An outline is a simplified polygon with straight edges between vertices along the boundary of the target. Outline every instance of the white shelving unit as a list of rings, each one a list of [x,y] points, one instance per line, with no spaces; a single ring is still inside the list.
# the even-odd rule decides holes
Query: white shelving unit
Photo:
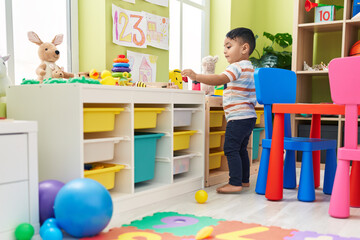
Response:
[[[203,92],[169,89],[124,87],[97,85],[75,84],[60,84],[56,85],[33,85],[11,86],[8,90],[8,118],[38,121],[39,131],[39,180],[56,179],[65,182],[78,178],[84,177],[84,154],[84,143],[100,141],[104,139],[116,139],[117,141],[114,146],[114,158],[105,162],[107,163],[122,164],[126,167],[115,174],[115,187],[110,190],[113,199],[115,211],[124,211],[201,188],[204,184],[205,127],[205,97]],[[155,175],[153,179],[143,182],[134,184],[134,109],[137,107],[165,108],[166,109],[157,115],[157,128],[140,130],[147,132],[165,133],[157,142],[155,169]],[[198,131],[191,137],[189,149],[185,151],[193,154],[188,171],[174,176],[173,167],[173,157],[174,109],[179,107],[195,109],[190,126],[181,127],[177,129]],[[115,115],[115,126],[114,131],[90,133],[83,133],[83,108],[91,107],[124,108],[120,114]]]
[[[0,239],[8,239],[15,240],[14,232],[17,226],[22,223],[30,223],[34,228],[37,234],[39,230],[39,211],[38,188],[38,171],[37,138],[37,126],[36,122],[5,120],[0,120],[0,151],[1,155],[0,160],[1,165],[0,174]]]

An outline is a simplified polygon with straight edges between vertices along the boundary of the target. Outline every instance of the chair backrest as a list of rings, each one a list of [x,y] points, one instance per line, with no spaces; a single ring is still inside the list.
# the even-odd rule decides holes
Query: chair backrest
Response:
[[[328,68],[329,70],[329,78],[331,94],[332,99],[334,103],[339,104],[360,104],[360,55],[355,57],[336,58],[330,61]]]
[[[329,81],[330,85],[331,97],[334,103],[338,104],[345,105],[345,123],[344,144],[346,148],[357,148],[358,136],[357,137],[358,127],[358,106],[360,103],[360,56],[354,57],[335,58],[331,61],[328,66],[329,72]]]
[[[257,68],[254,74],[256,94],[257,100],[260,104],[287,103],[295,103],[296,99],[296,74],[292,71],[284,69],[274,68]]]
[[[272,109],[271,107],[273,103],[295,103],[296,99],[296,90],[297,82],[296,74],[292,71],[283,69],[275,68],[259,68],[255,70],[254,75],[256,94],[257,101],[264,106],[265,134],[265,138],[270,139],[272,138]],[[286,114],[284,123],[285,127],[285,136],[290,138],[291,134],[291,127],[290,118],[288,114]]]

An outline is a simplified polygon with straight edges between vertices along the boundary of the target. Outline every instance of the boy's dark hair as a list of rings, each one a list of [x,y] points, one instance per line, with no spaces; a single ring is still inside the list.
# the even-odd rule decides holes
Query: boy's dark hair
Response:
[[[255,37],[252,31],[253,30],[251,30],[247,28],[242,28],[242,27],[240,28],[236,28],[230,31],[226,34],[226,37],[231,39],[234,40],[241,39],[244,43],[248,43],[250,47],[249,56],[251,55],[255,48],[256,44]]]

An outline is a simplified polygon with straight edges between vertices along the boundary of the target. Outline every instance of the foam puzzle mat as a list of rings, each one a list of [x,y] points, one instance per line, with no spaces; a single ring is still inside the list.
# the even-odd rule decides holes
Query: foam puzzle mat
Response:
[[[214,229],[210,237],[203,239],[214,240],[360,240],[360,238],[347,238],[329,234],[320,234],[315,232],[301,231],[294,229],[284,229],[280,227],[272,226],[264,226],[259,224],[249,223],[244,223],[240,221],[227,221],[224,219],[217,219],[209,217],[190,215],[192,214],[182,214],[174,212],[158,212],[151,216],[147,216],[140,220],[136,220],[130,223],[117,228],[113,228],[96,236],[89,238],[82,238],[82,240],[194,240],[197,232],[207,226],[212,226]]]

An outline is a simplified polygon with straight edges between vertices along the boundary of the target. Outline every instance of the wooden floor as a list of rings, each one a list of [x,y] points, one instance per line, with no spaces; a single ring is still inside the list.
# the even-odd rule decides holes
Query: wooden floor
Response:
[[[236,220],[248,223],[256,223],[268,226],[277,226],[290,229],[293,228],[304,231],[313,231],[326,234],[334,234],[346,237],[360,237],[360,208],[351,208],[350,212],[351,217],[347,219],[336,219],[329,216],[328,211],[330,196],[322,194],[322,189],[316,189],[316,201],[309,203],[301,202],[297,200],[297,190],[284,190],[284,200],[275,202],[266,200],[264,196],[255,194],[256,175],[251,176],[251,187],[238,194],[217,194],[215,190],[218,186],[214,186],[204,189],[209,193],[208,201],[204,204],[198,204],[194,198],[195,192],[188,193],[175,198],[160,202],[117,215],[115,208],[113,217],[107,229],[114,227],[118,227],[124,224],[129,224],[130,222],[152,214],[158,212],[172,211],[182,213],[192,214],[200,216],[208,216],[230,220]]]

